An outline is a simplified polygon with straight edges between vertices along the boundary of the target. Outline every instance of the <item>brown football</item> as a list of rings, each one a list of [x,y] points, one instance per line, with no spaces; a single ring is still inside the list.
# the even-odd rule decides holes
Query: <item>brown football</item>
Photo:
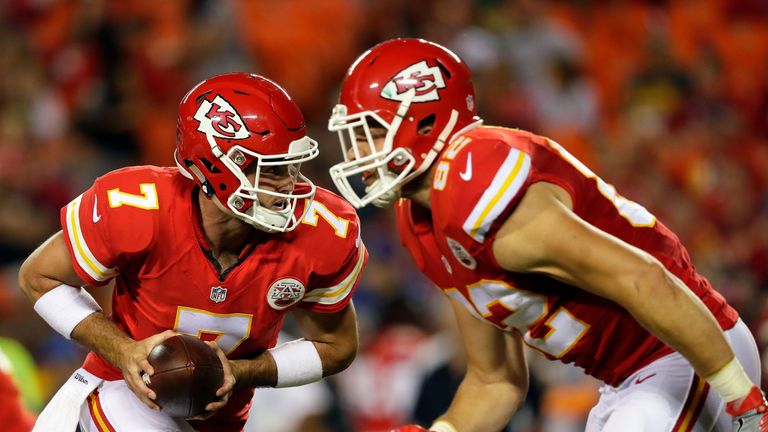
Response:
[[[148,360],[154,369],[154,374],[150,377],[145,377],[145,381],[156,394],[155,402],[160,406],[162,411],[173,417],[186,418],[203,413],[207,404],[216,399],[216,391],[223,383],[223,367],[221,362],[213,349],[197,338],[187,335],[174,336],[155,346],[148,356]]]

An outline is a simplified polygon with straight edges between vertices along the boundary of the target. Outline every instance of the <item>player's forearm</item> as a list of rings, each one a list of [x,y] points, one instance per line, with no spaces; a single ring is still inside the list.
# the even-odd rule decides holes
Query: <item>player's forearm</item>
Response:
[[[320,356],[323,368],[323,377],[333,375],[344,370],[352,363],[356,356],[357,352],[357,341],[356,337],[346,341],[337,341],[337,343],[325,343],[314,341],[313,342]]]
[[[461,432],[482,432],[503,430],[524,400],[526,390],[507,382],[481,382],[468,375],[462,382],[448,410],[441,418],[446,420]]]
[[[265,352],[253,359],[243,359],[229,361],[236,380],[235,384],[235,388],[275,387],[277,383],[277,368],[272,356]]]
[[[357,351],[356,337],[353,342],[333,344],[300,339],[279,346],[259,355],[253,359],[232,361],[233,373],[236,379],[235,388],[278,387],[302,385],[339,372],[349,366],[354,358]],[[282,383],[279,378],[278,369],[282,370]]]
[[[71,334],[72,339],[99,355],[114,365],[120,367],[121,365],[121,356],[127,351],[126,347],[135,342],[132,338],[119,328],[105,315],[101,312],[95,312],[84,319],[74,328]]]
[[[706,377],[720,369],[734,357],[733,353],[718,323],[700,299],[693,294],[682,282],[666,271],[656,269],[648,272],[641,278],[637,279],[635,291],[637,295],[626,307],[639,323],[653,334],[686,357],[699,375]]]

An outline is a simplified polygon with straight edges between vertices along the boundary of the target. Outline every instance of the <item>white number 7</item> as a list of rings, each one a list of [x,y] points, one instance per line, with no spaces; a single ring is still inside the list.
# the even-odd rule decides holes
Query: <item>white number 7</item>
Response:
[[[346,238],[348,229],[349,221],[337,216],[323,204],[317,201],[312,201],[311,205],[304,216],[301,223],[310,225],[316,227],[320,217],[330,224],[334,231],[336,236],[343,238]]]
[[[145,209],[158,209],[158,198],[155,183],[141,183],[140,188],[141,194],[139,195],[123,192],[118,188],[112,189],[107,191],[110,207],[113,208],[119,207],[123,205]]]
[[[227,354],[233,351],[249,337],[253,315],[240,313],[230,314],[217,314],[200,309],[178,306],[174,329],[178,333],[186,334],[207,340],[212,339],[201,337],[206,334],[215,335],[214,339],[222,350]]]

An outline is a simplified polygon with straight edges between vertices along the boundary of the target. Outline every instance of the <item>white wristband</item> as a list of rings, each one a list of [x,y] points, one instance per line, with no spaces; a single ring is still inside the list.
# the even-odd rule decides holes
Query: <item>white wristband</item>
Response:
[[[62,284],[46,293],[37,300],[34,305],[34,310],[55,330],[68,339],[71,339],[71,334],[76,325],[88,316],[95,312],[99,312],[102,310],[93,297],[84,289]]]
[[[322,362],[318,352],[315,346],[312,342],[302,339],[298,339],[283,344],[268,350],[275,362],[277,369],[277,388],[298,386],[314,382],[320,380],[323,376],[323,371]]]
[[[721,397],[726,402],[730,402],[743,397],[747,395],[755,384],[751,382],[739,361],[734,357],[731,361],[719,370],[705,379],[710,385]]]
[[[458,432],[456,428],[451,423],[446,420],[437,420],[430,426],[429,431],[432,432]]]

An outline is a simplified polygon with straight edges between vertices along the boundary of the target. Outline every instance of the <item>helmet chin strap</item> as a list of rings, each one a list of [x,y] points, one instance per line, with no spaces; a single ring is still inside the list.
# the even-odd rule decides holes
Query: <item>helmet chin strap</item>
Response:
[[[173,154],[174,160],[181,174],[185,177],[191,180],[194,180],[194,177],[189,173],[188,168],[186,165],[182,164],[179,158],[179,153],[178,149],[176,149]]]
[[[381,208],[391,208],[397,200],[401,197],[401,187],[393,187],[380,195],[371,202],[374,206]],[[397,177],[389,173],[385,173],[383,178],[381,177],[377,178],[370,186],[366,187],[366,193],[379,188],[385,187],[395,181]]]
[[[455,127],[458,119],[459,114],[457,110],[451,110],[451,115],[444,129],[440,133],[434,144],[425,157],[421,164],[410,174],[403,180],[403,185],[422,174],[431,166],[435,159],[445,146],[447,140],[451,135],[451,133]]]
[[[397,186],[392,186],[398,177],[387,170],[379,170],[379,177],[370,186],[366,187],[366,194],[379,189],[389,188],[370,202],[376,207],[385,208],[392,207],[402,194],[402,187],[406,184],[426,171],[432,164],[437,156],[442,150],[456,125],[459,113],[455,110],[451,110],[451,115],[445,127],[440,133],[434,144],[425,157],[421,165],[417,167],[409,174],[401,180]],[[398,114],[392,124],[392,133],[388,134],[387,138],[392,142],[397,131],[410,103],[409,99],[401,105]]]
[[[210,183],[197,166],[191,164],[185,169],[181,169],[182,175],[188,178],[192,179],[194,178],[190,175],[190,171],[197,178],[201,186],[201,188],[206,197],[210,198],[215,195],[212,187]],[[176,164],[179,164],[178,160]],[[181,165],[178,166],[181,168]]]
[[[274,215],[272,221],[268,220],[270,215],[266,215],[262,214],[257,211],[258,207],[254,206],[251,207],[253,214],[250,218],[242,217],[236,213],[230,208],[222,203],[216,195],[212,195],[211,199],[220,210],[226,214],[243,222],[261,231],[272,233],[281,231],[272,227],[284,222],[285,222],[285,219],[275,216]]]

